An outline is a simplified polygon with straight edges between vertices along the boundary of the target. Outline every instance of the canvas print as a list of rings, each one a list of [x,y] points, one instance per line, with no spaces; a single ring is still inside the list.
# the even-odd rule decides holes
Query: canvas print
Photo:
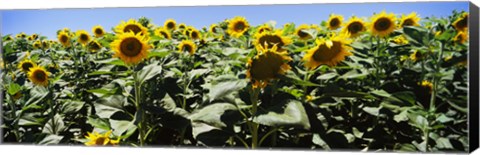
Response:
[[[21,10],[1,10],[1,116],[1,142],[5,144],[129,147],[146,147],[268,149],[429,152],[465,152],[469,150],[468,105],[469,6],[469,2],[411,2],[403,3],[298,4],[283,5],[209,6],[71,9]]]

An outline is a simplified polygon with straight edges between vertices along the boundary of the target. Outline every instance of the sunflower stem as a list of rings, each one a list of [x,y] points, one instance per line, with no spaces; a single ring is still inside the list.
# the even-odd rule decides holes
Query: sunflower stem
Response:
[[[134,68],[133,66],[134,87],[135,95],[135,102],[137,113],[140,112],[141,116],[141,119],[138,125],[139,132],[140,134],[140,146],[144,146],[145,144],[145,112],[141,105],[141,100],[140,102],[141,94],[141,87],[140,83],[136,82],[138,81],[137,72],[134,71],[135,66]]]
[[[250,128],[252,136],[252,140],[251,147],[252,149],[256,149],[258,146],[258,130],[259,124],[253,122],[255,115],[257,111],[258,105],[258,97],[260,90],[260,88],[253,88],[253,89],[250,95],[251,95],[252,110],[251,108],[252,117],[248,124],[250,125]]]

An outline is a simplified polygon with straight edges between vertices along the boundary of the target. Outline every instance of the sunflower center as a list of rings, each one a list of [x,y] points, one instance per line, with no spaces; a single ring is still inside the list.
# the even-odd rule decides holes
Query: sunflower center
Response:
[[[194,31],[191,33],[192,38],[196,39],[197,37],[198,39],[199,34],[198,36],[198,32]]]
[[[34,72],[34,76],[36,80],[41,81],[45,81],[46,79],[46,73],[45,72],[41,70],[38,70]]]
[[[96,145],[103,145],[106,139],[107,138],[102,137],[98,137],[95,142]]]
[[[98,28],[96,29],[95,30],[95,34],[99,35],[103,34],[103,30],[99,28]]]
[[[457,26],[461,28],[466,28],[468,23],[468,19],[469,18],[465,17],[463,19],[458,22]]]
[[[121,47],[121,53],[129,57],[134,57],[141,53],[142,47],[143,47],[141,42],[136,38],[127,38],[123,40],[120,45]]]
[[[252,61],[252,65],[250,69],[250,74],[254,80],[266,80],[270,79],[275,78],[277,74],[280,70],[283,63],[283,58],[279,55],[272,52],[267,52]]]
[[[191,52],[193,48],[192,47],[192,46],[188,44],[186,44],[184,45],[183,46],[182,52],[183,51]]]
[[[359,22],[352,22],[354,23],[349,24],[347,28],[348,28],[348,30],[350,33],[355,34],[359,32],[363,29],[363,24]]]
[[[80,40],[83,41],[88,41],[89,40],[89,36],[86,34],[81,34],[80,36]]]
[[[212,27],[212,30],[210,30],[214,33],[217,33],[216,27]]]
[[[100,49],[100,45],[96,42],[91,42],[90,44],[90,48],[94,50],[96,50]]]
[[[336,27],[340,24],[340,20],[337,18],[333,18],[330,22],[330,27]]]
[[[309,36],[309,34],[305,32],[304,33],[304,29],[300,30],[297,32],[297,35],[301,38],[305,38]]]
[[[60,40],[62,43],[66,43],[68,40],[68,36],[64,35],[63,34],[60,38]]]
[[[379,19],[374,23],[374,26],[375,30],[380,31],[384,31],[389,29],[392,24],[392,22],[390,21],[391,20],[385,17],[383,17]]]
[[[244,30],[246,26],[245,23],[241,22],[237,22],[234,27],[235,29],[235,31],[243,31]]]
[[[407,19],[403,22],[402,27],[406,26],[410,26],[414,25],[414,23],[412,19]]]
[[[266,43],[268,44],[268,48],[272,48],[275,44],[279,47],[282,47],[284,44],[282,40],[279,36],[275,35],[265,35],[259,38],[259,42],[262,46]]]
[[[141,28],[139,26],[131,24],[132,25],[129,25],[125,26],[124,31],[124,32],[128,32],[131,31],[135,33],[136,34],[140,32],[141,32]]]
[[[173,29],[175,26],[176,25],[172,22],[168,22],[170,23],[167,23],[167,28],[169,29]]]
[[[329,48],[325,45],[327,44],[323,44],[319,46],[313,55],[313,59],[316,61],[321,61],[319,62],[325,61],[329,61],[333,59],[340,51],[341,53],[341,43],[337,41],[333,41],[333,45]]]
[[[25,63],[23,64],[22,65],[22,69],[25,71],[29,71],[30,68],[33,67],[33,64],[29,63]]]

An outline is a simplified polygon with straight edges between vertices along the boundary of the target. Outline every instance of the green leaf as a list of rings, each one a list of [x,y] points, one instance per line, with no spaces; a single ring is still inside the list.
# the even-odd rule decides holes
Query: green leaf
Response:
[[[193,70],[188,73],[189,75],[189,80],[191,81],[196,78],[203,75],[208,74],[206,73],[210,72],[210,69],[195,69]]]
[[[27,102],[25,104],[26,106],[35,105],[40,102],[42,102],[45,97],[48,96],[49,92],[45,87],[37,86],[30,90],[30,94],[31,96]]]
[[[54,134],[58,134],[66,129],[66,127],[64,123],[63,118],[61,115],[57,114],[47,122],[43,128],[42,133]]]
[[[209,105],[198,110],[192,113],[189,118],[190,118],[192,122],[201,122],[219,128],[224,128],[231,125],[236,122],[241,120],[241,116],[240,113],[235,105],[228,103],[214,103],[216,104]]]
[[[436,122],[437,121],[441,123],[445,123],[449,122],[454,121],[454,119],[449,117],[444,114],[440,114],[440,116],[436,118]]]
[[[29,113],[30,114],[23,114],[19,120],[18,125],[21,126],[41,126],[44,124],[40,123],[44,121],[43,120],[42,118],[36,118],[33,114]]]
[[[196,141],[197,140],[201,145],[210,146],[220,146],[224,145],[231,136],[232,134],[230,133],[215,127],[211,126],[207,124],[196,122],[198,123],[193,122],[195,123],[192,123],[192,134]]]
[[[386,98],[391,97],[391,94],[387,92],[384,90],[374,90],[369,93],[371,93],[375,95],[383,97],[388,97]]]
[[[406,34],[406,38],[410,41],[416,44],[417,45],[421,44],[422,45],[426,45],[426,42],[424,42],[424,37],[427,37],[428,33],[427,34],[427,29],[423,28],[424,27],[414,26],[405,26],[403,29],[404,33]]]
[[[123,111],[123,105],[125,101],[125,97],[121,95],[112,95],[112,96],[101,98],[97,101],[94,104],[96,114],[102,118],[110,118],[114,113],[119,111]]]
[[[64,137],[65,136],[61,136],[52,134],[48,134],[46,137],[41,140],[38,144],[43,145],[55,144],[59,144],[60,142]]]
[[[157,51],[153,51],[148,54],[148,58],[154,57],[158,57],[161,58],[166,57],[169,53],[170,55],[170,51],[166,50],[155,50]]]
[[[341,76],[340,77],[340,78],[345,79],[357,79],[355,78],[361,79],[365,78],[369,73],[368,70],[364,69],[358,69],[360,70],[353,69],[355,70],[352,70],[346,73]]]
[[[157,64],[153,63],[154,64],[151,64],[142,68],[138,73],[136,81],[140,84],[142,84],[146,81],[153,78],[154,77],[158,75],[162,72],[162,66],[161,66]]]
[[[338,76],[338,74],[334,72],[330,72],[332,73],[323,74],[317,77],[317,80],[328,80],[333,78],[337,76]]]
[[[441,138],[437,138],[435,141],[437,145],[436,146],[437,148],[444,149],[453,149],[453,147],[449,139],[448,138],[440,137]]]
[[[397,122],[406,121],[408,121],[408,110],[403,110],[401,113],[394,116],[394,120]]]
[[[245,80],[236,80],[232,81],[224,81],[216,84],[212,86],[209,90],[208,96],[211,102],[215,100],[230,94],[231,93],[239,90],[246,87],[247,84]]]
[[[118,136],[122,135],[125,131],[136,130],[137,126],[132,122],[134,121],[118,120],[110,119],[109,121],[111,126],[113,130],[113,134],[117,136]]]
[[[89,116],[87,120],[87,124],[88,123],[94,127],[97,128],[105,130],[109,130],[111,129],[109,124],[110,124],[108,119],[105,119],[99,118],[95,116]]]
[[[312,138],[312,142],[317,145],[321,147],[326,150],[331,150],[331,149],[328,145],[319,135],[320,134],[314,133],[316,134],[313,134]]]
[[[301,102],[296,100],[288,99],[287,100],[283,100],[273,106],[269,107],[265,110],[261,110],[255,115],[254,122],[264,125],[277,127],[284,126],[297,126],[302,127],[305,129],[310,129],[310,124],[306,112]]]
[[[14,95],[22,89],[23,88],[19,85],[15,83],[10,83],[8,87],[8,92],[10,95]]]
[[[363,110],[364,111],[374,116],[378,116],[379,114],[379,110],[380,112],[381,107],[364,107]]]
[[[84,106],[85,102],[81,101],[69,101],[67,102],[62,105],[62,109],[63,113],[68,114],[75,113],[77,112]]]
[[[280,77],[282,79],[286,79],[284,80],[292,82],[294,85],[305,86],[322,86],[317,84],[316,84],[309,81],[306,81],[301,79],[292,72],[290,71],[288,71],[287,74]]]

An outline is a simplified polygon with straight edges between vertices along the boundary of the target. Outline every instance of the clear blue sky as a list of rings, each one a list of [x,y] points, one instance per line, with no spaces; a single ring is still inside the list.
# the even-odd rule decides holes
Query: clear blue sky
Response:
[[[344,4],[319,4],[275,5],[215,6],[183,7],[159,7],[137,8],[106,8],[84,9],[60,9],[38,10],[4,10],[0,11],[1,19],[1,30],[2,34],[16,34],[20,32],[24,32],[28,34],[37,33],[46,36],[50,39],[56,39],[55,34],[57,30],[67,27],[74,31],[84,29],[90,32],[92,27],[98,24],[104,26],[109,32],[111,27],[118,25],[121,20],[127,20],[131,18],[138,18],[143,16],[152,19],[153,24],[162,25],[165,20],[169,18],[173,18],[179,23],[185,23],[199,28],[231,18],[235,16],[245,16],[251,25],[256,25],[273,20],[277,22],[277,26],[290,22],[297,24],[318,24],[323,20],[327,20],[330,13],[341,14],[347,19],[352,15],[369,17],[375,12],[379,12],[384,10],[398,14],[407,14],[413,11],[417,12],[421,18],[431,16],[442,17],[446,17],[451,14],[453,10],[463,11],[468,11],[468,2],[460,2],[427,2],[393,3],[366,3]]]

